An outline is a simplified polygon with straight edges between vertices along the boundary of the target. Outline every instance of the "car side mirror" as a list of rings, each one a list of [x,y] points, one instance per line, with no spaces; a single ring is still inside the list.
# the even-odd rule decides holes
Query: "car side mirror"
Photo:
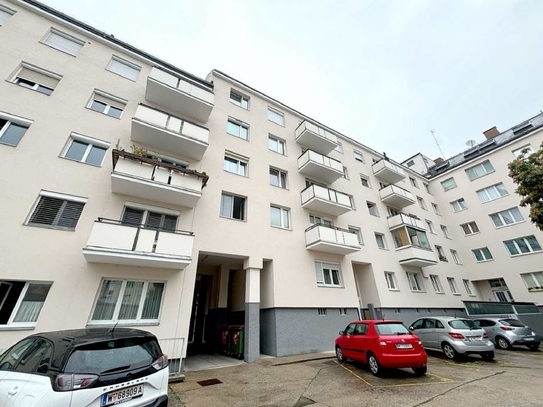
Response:
[[[411,325],[408,329],[411,331],[415,330],[414,329],[413,325],[412,327]]]
[[[344,335],[344,331],[339,331],[339,335]]]

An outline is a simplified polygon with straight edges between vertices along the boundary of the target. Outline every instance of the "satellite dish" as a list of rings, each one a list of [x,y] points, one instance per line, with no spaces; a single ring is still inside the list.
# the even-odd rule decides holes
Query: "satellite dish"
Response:
[[[470,148],[474,146],[476,143],[476,141],[474,140],[469,140],[465,143],[466,145],[466,146],[470,147]]]

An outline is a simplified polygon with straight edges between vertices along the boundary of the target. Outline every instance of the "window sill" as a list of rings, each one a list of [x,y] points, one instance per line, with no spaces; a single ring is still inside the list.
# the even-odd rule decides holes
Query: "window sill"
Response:
[[[436,294],[444,295],[445,293],[442,291],[438,291],[440,292],[436,292]]]
[[[83,164],[94,167],[99,168],[101,168],[103,164],[99,165],[94,164],[85,162],[83,161],[79,161],[68,157],[60,156],[58,157],[72,162]]]
[[[476,263],[484,263],[493,261],[495,259],[490,259],[486,260],[476,261]]]
[[[248,178],[248,176],[244,175],[229,171],[226,170],[222,170],[225,172],[229,174],[230,174],[244,178]]]
[[[281,226],[270,225],[272,228],[286,231],[291,231],[293,230],[289,228],[279,227]]]
[[[345,287],[343,286],[330,285],[322,284],[317,284],[317,287],[324,288],[331,288],[342,289]]]
[[[474,233],[466,234],[463,236],[467,237],[480,234],[480,232],[476,232]]]
[[[29,330],[33,330],[35,329],[35,325],[23,326],[3,325],[0,325],[0,331],[18,331]]]
[[[55,230],[66,232],[75,232],[75,227],[74,229],[58,227],[50,225],[47,225],[26,223],[23,225],[27,226]]]
[[[454,296],[461,296],[461,294],[459,293],[453,293]]]
[[[412,293],[426,293],[426,291],[417,291],[411,290]]]
[[[112,321],[113,322],[88,322],[85,327],[110,327],[112,328],[116,326],[120,326],[124,327],[129,326],[156,326],[160,325],[159,321],[153,322],[134,322],[136,321],[128,322],[119,322],[118,324]]]
[[[90,107],[86,106],[85,108],[90,111],[101,114],[101,115],[109,117],[114,119],[121,120],[123,115],[121,113],[121,117],[118,117],[112,116],[98,110],[91,109]],[[123,112],[124,114],[124,111]]]
[[[534,251],[527,253],[522,253],[514,255],[510,255],[511,258],[513,258],[525,256],[535,254],[542,253],[543,250],[537,250],[539,251]]]
[[[394,289],[390,288],[387,290],[395,292],[400,292],[400,290],[398,289]]]

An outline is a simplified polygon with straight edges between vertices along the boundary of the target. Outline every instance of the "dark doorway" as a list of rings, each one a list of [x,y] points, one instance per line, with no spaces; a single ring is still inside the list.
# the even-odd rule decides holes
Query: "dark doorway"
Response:
[[[206,328],[208,308],[208,304],[212,280],[212,276],[202,275],[197,275],[195,285],[189,332],[189,337],[187,349],[187,354],[192,355],[200,353],[205,353],[209,351],[208,347],[211,343],[206,343]]]

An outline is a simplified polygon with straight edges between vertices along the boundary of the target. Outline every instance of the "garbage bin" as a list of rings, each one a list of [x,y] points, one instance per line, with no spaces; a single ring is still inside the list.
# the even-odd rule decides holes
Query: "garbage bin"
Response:
[[[240,359],[240,360],[244,358],[244,325],[232,325],[229,330],[230,346],[230,355],[233,357]]]
[[[230,344],[231,346],[230,339],[230,334],[229,332],[230,326],[226,325],[221,328],[221,335],[220,350],[222,354],[229,355],[230,353]]]

